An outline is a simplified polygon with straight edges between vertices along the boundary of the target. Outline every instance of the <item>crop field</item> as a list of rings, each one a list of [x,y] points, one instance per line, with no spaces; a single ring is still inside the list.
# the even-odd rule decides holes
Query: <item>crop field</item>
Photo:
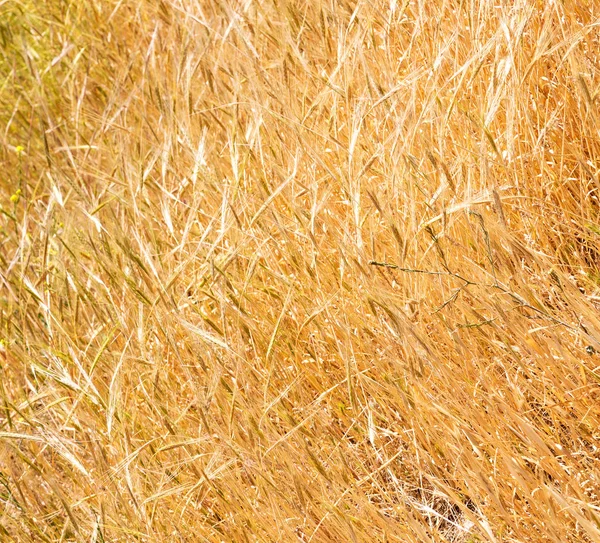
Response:
[[[165,543],[600,543],[600,0],[0,0],[0,542]]]

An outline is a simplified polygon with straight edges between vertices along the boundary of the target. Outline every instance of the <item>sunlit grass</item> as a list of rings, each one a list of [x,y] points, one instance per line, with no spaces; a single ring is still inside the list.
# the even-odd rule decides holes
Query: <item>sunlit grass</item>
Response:
[[[0,541],[421,542],[600,542],[600,330],[599,71],[600,7],[595,1],[262,1],[112,0],[0,3]]]

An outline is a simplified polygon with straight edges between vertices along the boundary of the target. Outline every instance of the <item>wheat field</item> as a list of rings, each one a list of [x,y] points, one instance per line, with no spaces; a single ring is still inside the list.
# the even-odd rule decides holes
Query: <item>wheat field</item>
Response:
[[[600,542],[600,2],[594,0],[0,0],[0,542],[461,543]]]

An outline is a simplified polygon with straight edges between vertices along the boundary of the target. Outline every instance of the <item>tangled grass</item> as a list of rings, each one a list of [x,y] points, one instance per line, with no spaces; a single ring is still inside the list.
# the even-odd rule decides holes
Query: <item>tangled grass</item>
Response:
[[[48,0],[4,0],[0,2],[0,477],[0,540],[10,542],[216,542],[600,542],[600,110],[600,3],[595,0]]]

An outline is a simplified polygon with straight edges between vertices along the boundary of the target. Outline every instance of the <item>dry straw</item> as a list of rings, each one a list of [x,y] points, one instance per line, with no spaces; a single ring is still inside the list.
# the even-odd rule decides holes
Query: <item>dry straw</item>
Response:
[[[600,249],[600,110],[600,4],[595,0],[163,0],[3,1],[0,11],[0,540],[10,542],[527,542],[600,542]]]

